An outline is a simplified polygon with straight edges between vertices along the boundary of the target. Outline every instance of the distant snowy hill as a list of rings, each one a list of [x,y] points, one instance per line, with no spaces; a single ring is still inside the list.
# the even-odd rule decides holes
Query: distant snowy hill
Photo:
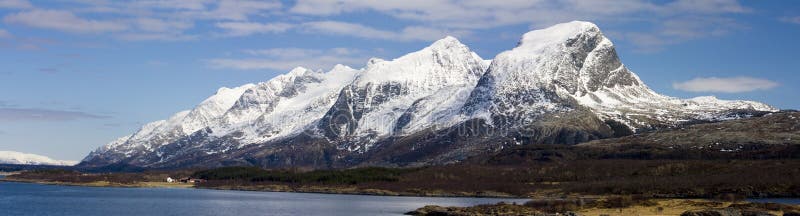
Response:
[[[78,161],[55,160],[48,157],[34,154],[30,154],[18,152],[10,151],[0,151],[0,164],[8,164],[31,165],[49,165],[66,166],[70,166],[74,165],[78,163]]]
[[[500,53],[491,60],[484,60],[454,37],[445,37],[418,51],[391,60],[371,59],[359,70],[338,64],[328,72],[315,71],[299,67],[265,82],[232,88],[223,88],[191,110],[179,112],[167,119],[147,124],[133,134],[122,137],[93,151],[81,162],[80,166],[97,167],[116,165],[163,168],[202,167],[241,165],[268,167],[347,167],[369,165],[392,166],[409,166],[457,162],[477,154],[499,150],[510,145],[537,144],[572,144],[693,123],[744,118],[778,110],[764,103],[701,97],[685,100],[655,93],[621,62],[612,43],[594,23],[575,21],[525,33],[516,48]]]

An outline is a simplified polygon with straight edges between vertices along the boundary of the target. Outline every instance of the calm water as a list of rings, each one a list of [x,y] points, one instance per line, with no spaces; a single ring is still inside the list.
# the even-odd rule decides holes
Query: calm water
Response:
[[[794,205],[800,205],[800,198],[762,198],[760,199],[748,199],[747,201],[753,202],[768,203],[778,203]]]
[[[164,215],[234,215],[238,216],[257,215],[398,215],[429,204],[449,206],[466,206],[504,201],[521,203],[526,200],[514,199],[398,197],[296,193],[228,191],[189,189],[137,188],[111,188],[60,186],[20,183],[0,182],[0,215]]]
[[[113,215],[232,215],[240,216],[257,215],[398,215],[429,204],[448,206],[467,206],[500,202],[500,201],[521,203],[527,201],[523,199],[456,198],[400,197],[295,193],[230,191],[191,189],[145,188],[114,188],[59,186],[22,183],[0,182],[0,215],[100,215],[104,216]],[[800,199],[755,199],[749,201],[760,202],[773,202],[800,205]]]

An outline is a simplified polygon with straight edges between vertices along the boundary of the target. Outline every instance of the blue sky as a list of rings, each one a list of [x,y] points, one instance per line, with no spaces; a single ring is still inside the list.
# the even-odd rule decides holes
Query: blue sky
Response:
[[[530,30],[572,20],[595,22],[615,44],[624,63],[657,92],[678,97],[713,95],[725,99],[744,99],[761,101],[783,109],[800,109],[800,81],[796,53],[800,48],[800,4],[789,1],[734,1],[730,0],[684,1],[641,1],[637,0],[589,1],[560,0],[550,1],[477,1],[433,0],[377,1],[360,0],[344,1],[264,1],[152,0],[143,1],[67,0],[34,1],[22,0],[0,0],[0,149],[45,155],[58,159],[79,160],[94,148],[134,131],[144,123],[165,118],[178,111],[189,109],[218,89],[267,80],[296,66],[327,70],[337,62],[360,68],[371,56],[390,59],[421,48],[446,35],[453,35],[486,59],[513,47],[521,35]]]

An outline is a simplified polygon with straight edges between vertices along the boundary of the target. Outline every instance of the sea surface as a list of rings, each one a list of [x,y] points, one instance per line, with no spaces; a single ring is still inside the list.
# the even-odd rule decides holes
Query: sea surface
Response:
[[[70,215],[101,216],[148,215],[233,215],[238,216],[261,215],[399,215],[426,205],[455,206],[468,206],[501,202],[511,202],[524,203],[528,199],[462,198],[411,197],[324,194],[306,193],[260,192],[173,188],[124,188],[102,187],[64,186],[8,182],[0,182],[0,215],[46,215],[51,216]],[[777,199],[750,199],[751,202],[770,202],[800,205],[800,198],[779,198]]]
[[[407,197],[298,193],[260,192],[165,188],[123,188],[64,186],[6,182],[0,182],[0,215],[46,215],[50,216],[69,215],[97,216],[150,215],[173,215],[177,216],[196,215],[233,215],[238,216],[261,215],[399,215],[423,206],[432,204],[446,206],[466,206],[495,203],[502,201],[524,203],[525,199],[457,198]]]
[[[800,205],[800,198],[760,198],[758,199],[748,199],[746,200],[750,202],[769,203],[777,203],[793,205]]]

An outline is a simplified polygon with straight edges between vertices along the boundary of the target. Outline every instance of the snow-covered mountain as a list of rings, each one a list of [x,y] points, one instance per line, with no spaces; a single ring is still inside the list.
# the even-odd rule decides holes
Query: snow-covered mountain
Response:
[[[231,89],[223,88],[193,109],[177,113],[168,119],[147,124],[134,134],[123,137],[95,150],[83,160],[81,166],[102,166],[121,163],[134,166],[157,167],[217,166],[232,165],[346,167],[362,164],[396,165],[444,163],[460,160],[468,156],[514,144],[543,143],[569,144],[629,134],[637,131],[669,127],[699,121],[715,121],[745,117],[762,112],[777,111],[773,107],[757,102],[720,100],[713,97],[682,99],[661,95],[650,89],[620,61],[612,42],[592,23],[575,21],[525,33],[516,48],[501,53],[490,61],[484,60],[455,38],[446,36],[427,47],[392,60],[370,59],[365,68],[353,69],[339,64],[326,73],[299,67],[265,82],[245,85]]]
[[[685,100],[666,96],[656,93],[648,87],[620,61],[613,44],[600,30],[596,25],[588,22],[575,21],[560,24],[544,29],[532,31],[525,34],[516,48],[502,53],[495,58],[470,99],[471,104],[482,107],[466,107],[475,114],[487,116],[487,114],[513,116],[514,122],[526,124],[541,114],[569,111],[574,108],[574,104],[567,103],[573,100],[579,105],[590,108],[600,119],[618,121],[633,129],[638,129],[670,125],[689,120],[712,120],[723,118],[733,110],[747,110],[776,111],[776,109],[762,103],[746,101],[731,101],[719,100],[713,97],[703,97]]]
[[[337,65],[326,73],[317,72],[298,67],[294,69],[287,74],[279,76],[265,83],[261,83],[246,91],[233,107],[219,119],[218,124],[211,126],[212,136],[217,137],[234,136],[244,144],[248,144],[266,142],[273,139],[294,135],[305,130],[322,117],[336,100],[338,93],[346,84],[351,82],[360,71],[343,65]]]
[[[57,160],[44,156],[33,154],[24,153],[12,151],[0,151],[0,164],[8,164],[31,165],[47,165],[66,166],[70,166],[74,165],[78,163],[78,161]]]
[[[213,95],[202,102],[193,109],[179,112],[175,114],[166,120],[160,120],[146,124],[133,134],[121,137],[104,146],[101,147],[91,153],[87,158],[96,158],[104,160],[110,163],[115,163],[120,162],[135,155],[153,152],[156,148],[170,143],[204,128],[211,126],[212,123],[216,123],[220,116],[228,111],[242,95],[244,91],[253,87],[253,84],[249,84],[231,89],[222,87]]]
[[[466,95],[475,85],[486,67],[484,61],[466,46],[453,37],[446,37],[421,50],[411,53],[390,61],[372,59],[355,80],[342,89],[336,102],[322,119],[319,128],[328,139],[343,141],[338,148],[350,151],[366,152],[375,141],[389,136],[411,134],[420,130],[448,124],[447,118],[462,105]]]

